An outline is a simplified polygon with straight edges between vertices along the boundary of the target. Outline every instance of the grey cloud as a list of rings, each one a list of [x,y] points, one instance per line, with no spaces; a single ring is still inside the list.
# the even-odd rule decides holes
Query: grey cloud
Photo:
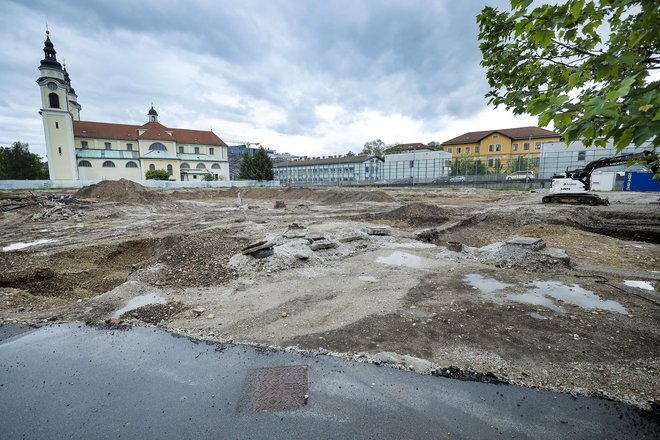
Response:
[[[127,120],[155,99],[164,108],[183,108],[179,115],[194,120],[195,115],[210,115],[226,121],[250,123],[249,111],[254,101],[265,101],[286,112],[286,121],[267,128],[286,134],[301,135],[317,132],[319,121],[313,109],[319,104],[336,104],[350,112],[370,110],[385,114],[400,113],[432,127],[439,117],[448,113],[457,118],[471,115],[485,107],[486,79],[479,65],[480,55],[477,45],[475,16],[484,5],[478,2],[428,1],[341,1],[319,2],[293,1],[202,1],[188,2],[145,0],[139,2],[102,0],[91,2],[59,0],[55,9],[48,0],[10,1],[8,10],[17,17],[4,22],[22,22],[17,40],[22,50],[12,52],[12,74],[10,81],[13,86],[30,89],[16,95],[38,97],[34,80],[43,42],[43,34],[33,34],[43,25],[34,22],[46,11],[59,58],[71,59],[69,70],[83,108],[83,116],[96,115],[95,119],[119,122],[140,122]],[[232,102],[220,103],[207,97],[208,89],[217,89],[228,96],[235,96]],[[177,81],[177,68],[191,62],[199,69],[180,73],[188,76]],[[155,66],[151,63],[161,58],[171,60],[170,64]],[[0,37],[6,40],[10,32],[5,25]],[[20,81],[29,78],[29,85]]]

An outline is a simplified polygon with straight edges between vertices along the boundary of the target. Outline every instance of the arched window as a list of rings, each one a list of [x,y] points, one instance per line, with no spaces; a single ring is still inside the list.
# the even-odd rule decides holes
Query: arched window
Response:
[[[59,97],[57,94],[58,93],[51,93],[47,96],[49,96],[49,104],[50,108],[60,108]]]
[[[210,167],[213,169],[220,169],[220,165],[216,163],[215,163]]]
[[[126,164],[126,168],[138,168],[138,164],[132,161],[128,161]]]
[[[167,150],[166,146],[161,143],[157,142],[156,143],[152,143],[149,147],[149,150],[152,151],[167,151]]]
[[[191,166],[187,163],[183,163],[180,165],[180,169],[189,169],[190,167]]]
[[[155,164],[150,164],[149,167],[150,170],[154,170],[156,169]]]
[[[78,167],[92,167],[92,165],[89,161],[85,160],[82,160],[78,162]]]
[[[173,166],[170,164],[168,164],[167,167],[167,171],[170,176],[174,175],[173,174]]]
[[[114,168],[115,166],[114,162],[110,161],[105,161],[104,163],[103,161],[102,167]]]
[[[199,169],[206,169],[206,167],[204,163],[200,163],[198,164],[197,164],[196,168]]]

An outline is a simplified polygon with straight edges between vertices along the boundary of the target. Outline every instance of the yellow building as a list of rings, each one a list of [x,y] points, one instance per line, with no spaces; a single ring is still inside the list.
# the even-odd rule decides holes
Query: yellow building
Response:
[[[557,142],[561,140],[559,135],[551,131],[536,127],[521,127],[516,128],[469,132],[442,143],[444,151],[452,154],[452,159],[461,158],[480,160],[487,168],[489,172],[495,172],[515,170],[515,165],[522,160],[526,160],[526,165],[529,169],[538,167],[543,143],[550,142]]]
[[[229,180],[229,169],[227,145],[212,131],[169,128],[158,122],[158,114],[153,107],[147,113],[148,121],[141,125],[106,123],[80,120],[81,107],[67,71],[56,59],[56,52],[47,32],[44,50],[45,56],[39,67],[40,76],[37,80],[41,90],[42,106],[41,112],[44,128],[50,178],[54,180],[116,180],[122,178],[137,181],[144,180],[146,171],[157,169],[166,170],[173,180],[196,180],[211,174],[216,180]]]

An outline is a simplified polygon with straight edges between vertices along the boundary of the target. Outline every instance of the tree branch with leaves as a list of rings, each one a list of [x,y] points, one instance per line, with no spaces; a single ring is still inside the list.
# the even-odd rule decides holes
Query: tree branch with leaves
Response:
[[[632,144],[639,146],[649,142],[656,148],[660,143],[660,84],[649,75],[660,67],[660,9],[656,0],[569,0],[556,5],[541,5],[530,10],[531,0],[511,0],[511,11],[502,11],[486,6],[478,16],[480,46],[490,88],[486,96],[496,107],[502,105],[516,114],[530,114],[538,116],[540,126],[552,125],[568,143],[579,139],[587,146],[604,146],[611,140],[618,151]]]

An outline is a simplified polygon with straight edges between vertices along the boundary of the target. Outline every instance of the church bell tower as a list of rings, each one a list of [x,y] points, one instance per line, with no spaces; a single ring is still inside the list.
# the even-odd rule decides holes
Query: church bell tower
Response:
[[[40,113],[43,121],[48,162],[50,180],[78,180],[78,175],[75,150],[73,126],[73,112],[79,118],[80,107],[77,103],[75,92],[71,93],[70,80],[66,71],[57,60],[54,46],[49,37],[49,32],[47,29],[44,47],[44,57],[39,66],[40,76],[36,81],[40,87],[42,106]],[[72,110],[71,105],[76,106]]]

